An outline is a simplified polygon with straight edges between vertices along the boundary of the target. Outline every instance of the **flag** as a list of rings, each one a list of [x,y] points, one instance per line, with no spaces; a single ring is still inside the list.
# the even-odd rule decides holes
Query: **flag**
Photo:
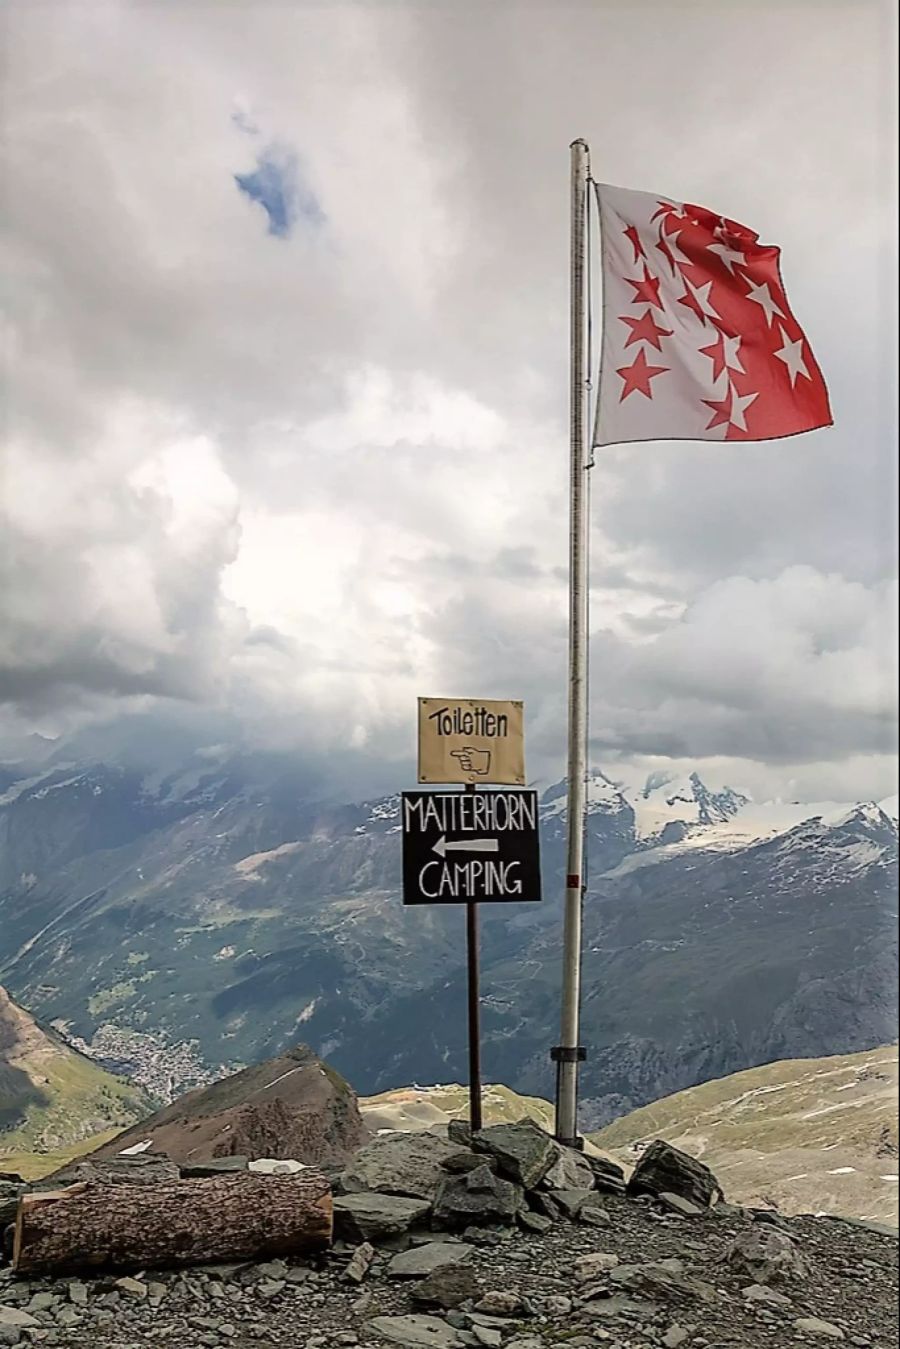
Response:
[[[762,244],[752,230],[704,208],[597,183],[601,222],[604,324],[594,445],[664,439],[761,440],[787,436],[832,424],[827,388],[808,342],[791,311],[781,279],[778,247]]]

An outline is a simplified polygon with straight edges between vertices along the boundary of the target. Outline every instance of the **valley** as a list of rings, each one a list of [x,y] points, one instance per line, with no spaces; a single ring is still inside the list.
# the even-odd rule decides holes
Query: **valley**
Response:
[[[18,1000],[108,1068],[123,1072],[164,1100],[304,1040],[368,1095],[408,1083],[465,1080],[463,915],[455,905],[407,909],[400,903],[399,795],[358,803],[338,803],[312,787],[301,766],[284,756],[185,750],[184,760],[152,774],[110,754],[101,761],[69,758],[63,745],[38,764],[6,764],[0,808],[0,977]],[[896,1024],[896,802],[756,805],[739,792],[709,790],[696,774],[676,781],[657,776],[630,792],[596,770],[589,783],[588,888],[585,903],[582,1126],[595,1129],[661,1096],[768,1061],[871,1049],[889,1039]],[[561,785],[542,793],[540,812],[545,903],[482,908],[483,1049],[486,1075],[532,1097],[553,1095],[549,1054],[557,1020],[565,797]]]

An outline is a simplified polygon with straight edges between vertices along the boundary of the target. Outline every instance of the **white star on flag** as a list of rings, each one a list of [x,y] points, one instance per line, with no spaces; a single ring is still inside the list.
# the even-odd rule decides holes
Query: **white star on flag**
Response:
[[[745,254],[732,248],[725,242],[717,242],[709,245],[709,251],[719,255],[723,263],[731,274],[734,275],[734,264],[745,265]]]
[[[712,305],[709,297],[713,282],[709,281],[698,287],[693,286],[686,276],[682,278],[686,288],[686,295],[692,296],[704,316],[715,318],[721,317]]]
[[[769,327],[771,327],[775,314],[784,319],[783,312],[771,294],[768,282],[757,285],[749,283],[750,287],[747,298],[755,303],[759,304],[765,313]]]
[[[724,360],[726,367],[739,373],[746,373],[739,357],[739,351],[742,339],[740,335],[729,337],[723,333]]]
[[[677,234],[673,232],[672,234],[662,236],[661,240],[655,247],[662,253],[674,276],[678,274],[678,268],[690,265],[690,260],[683,252],[678,243]]]
[[[731,406],[728,419],[729,424],[742,431],[747,430],[745,411],[759,396],[757,391],[741,397],[735,392],[732,397]]]
[[[794,341],[789,341],[783,327],[780,331],[783,346],[773,353],[784,362],[789,372],[791,387],[794,387],[798,375],[802,374],[806,379],[810,378],[803,356],[803,340],[802,336]]]

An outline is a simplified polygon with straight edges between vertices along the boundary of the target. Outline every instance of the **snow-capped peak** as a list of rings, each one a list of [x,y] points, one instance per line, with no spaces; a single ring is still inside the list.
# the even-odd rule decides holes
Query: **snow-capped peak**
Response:
[[[874,826],[887,826],[891,823],[896,822],[897,816],[884,809],[884,804],[869,801],[842,808],[838,811],[824,816],[822,820],[823,825],[827,827],[839,827],[852,823],[856,823]],[[891,804],[889,798],[887,804]]]
[[[895,794],[882,800],[878,803],[880,810],[889,818],[894,820],[900,822],[900,795]]]
[[[627,802],[620,786],[598,769],[594,768],[589,771],[586,781],[587,814],[600,813],[606,814],[615,813],[627,808]],[[542,813],[545,818],[565,815],[567,804],[567,782],[563,780],[547,789],[542,796]]]
[[[636,835],[643,841],[669,839],[700,826],[709,826],[723,823],[730,819],[749,803],[749,798],[727,787],[717,791],[709,789],[696,772],[682,777],[656,772],[648,777],[642,789],[626,795],[634,811]]]

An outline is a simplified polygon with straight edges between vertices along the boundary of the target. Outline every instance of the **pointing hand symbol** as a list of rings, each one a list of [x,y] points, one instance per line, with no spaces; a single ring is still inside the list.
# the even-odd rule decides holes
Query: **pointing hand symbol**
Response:
[[[451,756],[458,759],[463,772],[485,777],[489,772],[491,761],[491,755],[490,751],[469,747],[463,749],[451,751]]]

